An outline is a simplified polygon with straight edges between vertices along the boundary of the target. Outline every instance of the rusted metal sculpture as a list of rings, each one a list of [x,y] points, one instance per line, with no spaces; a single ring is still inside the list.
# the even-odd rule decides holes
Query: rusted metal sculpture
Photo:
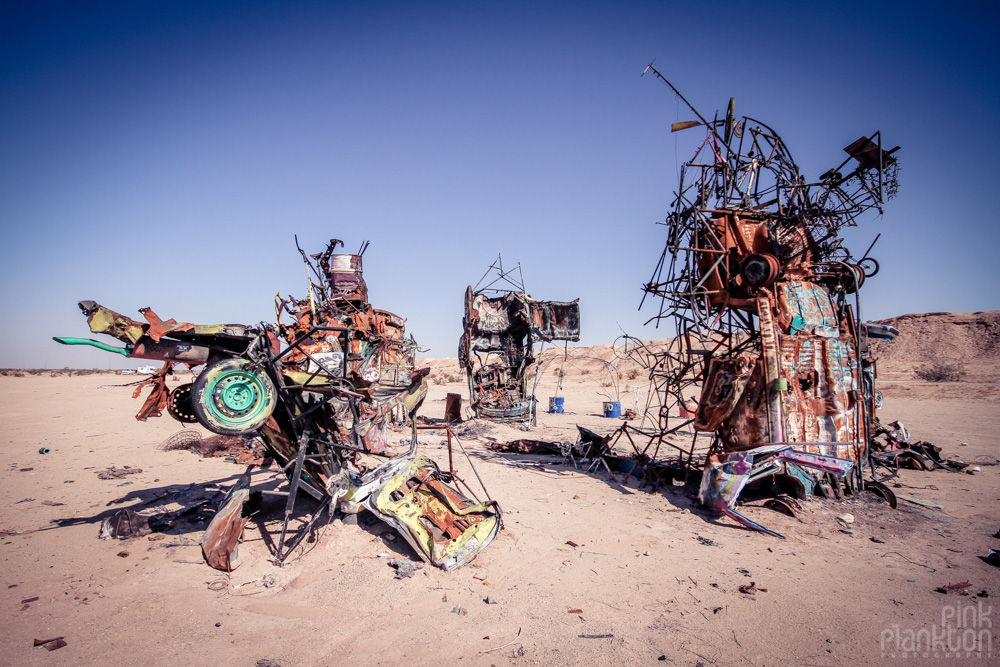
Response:
[[[556,341],[579,341],[580,317],[578,299],[571,302],[535,301],[525,292],[520,264],[509,270],[503,270],[502,258],[498,257],[474,289],[471,285],[466,289],[462,337],[459,344],[458,360],[468,379],[471,405],[476,417],[499,422],[517,422],[529,425],[535,425],[537,403],[533,389],[528,387],[528,372],[535,360],[534,343]],[[488,276],[493,279],[481,287]]]
[[[127,345],[123,349],[84,339],[54,339],[65,344],[89,344],[130,357],[165,361],[162,370],[135,389],[151,386],[151,392],[136,419],[159,416],[164,409],[179,422],[196,423],[222,435],[257,434],[289,479],[285,516],[274,558],[282,563],[325,510],[359,511],[363,506],[398,529],[423,559],[448,570],[465,564],[492,541],[501,525],[497,503],[473,501],[447,485],[455,472],[442,473],[430,459],[417,456],[414,416],[426,395],[428,369],[414,370],[415,340],[405,334],[403,318],[370,306],[362,270],[363,247],[357,255],[334,252],[341,241],[333,239],[323,253],[302,257],[311,273],[306,299],[276,297],[277,324],[204,326],[162,320],[148,308],[140,309],[147,322],[138,322],[88,300],[80,303],[92,332],[111,335]],[[242,527],[238,508],[249,494],[242,493],[216,517],[233,525],[208,527],[205,554],[212,566],[228,568]],[[386,448],[388,424],[407,420],[413,425],[409,452],[390,458]],[[286,540],[299,490],[315,498],[321,504],[298,534]],[[166,378],[175,362],[206,366],[194,382],[167,391]],[[374,468],[360,461],[362,454],[390,459]]]
[[[622,430],[639,459],[658,459],[663,443],[676,448],[680,465],[704,467],[701,499],[708,505],[731,508],[736,496],[720,497],[751,479],[780,479],[800,489],[861,489],[861,464],[866,458],[873,398],[871,383],[862,379],[867,344],[858,291],[879,266],[867,253],[855,259],[844,245],[839,233],[868,211],[877,210],[897,192],[895,149],[883,150],[879,131],[847,145],[844,162],[810,182],[801,174],[781,136],[761,121],[736,117],[732,99],[725,117],[706,120],[652,65],[648,66],[689,107],[699,120],[673,124],[673,130],[704,127],[705,137],[692,159],[682,166],[678,190],[666,223],[668,239],[650,281],[643,288],[646,296],[658,299],[658,311],[649,322],[672,325],[676,335],[669,349],[653,351],[626,335],[622,352],[648,367],[653,388],[645,422],[653,426]],[[693,428],[695,435],[688,447],[670,441],[682,430]],[[693,417],[676,417],[693,397],[699,403]]]

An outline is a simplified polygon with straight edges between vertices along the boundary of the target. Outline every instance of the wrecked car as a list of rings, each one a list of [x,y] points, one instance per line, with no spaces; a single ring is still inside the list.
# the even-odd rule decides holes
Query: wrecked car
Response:
[[[533,387],[529,389],[528,371],[535,362],[534,345],[539,342],[564,341],[580,341],[580,316],[578,299],[571,302],[537,301],[526,295],[520,273],[520,264],[508,271],[503,270],[502,261],[499,257],[476,287],[467,287],[464,302],[463,333],[459,343],[458,360],[468,379],[471,406],[477,418],[498,422],[515,422],[531,426],[536,423],[537,404]],[[485,286],[479,287],[487,277],[495,278]]]
[[[162,361],[163,369],[137,387],[135,397],[147,386],[151,391],[136,417],[142,421],[166,412],[179,422],[196,423],[221,435],[255,434],[288,478],[285,518],[274,558],[280,563],[289,555],[323,511],[358,512],[363,506],[398,530],[423,560],[448,570],[466,564],[491,542],[501,527],[500,508],[494,501],[481,502],[467,497],[449,485],[453,471],[442,472],[433,461],[417,454],[415,415],[426,395],[428,369],[414,369],[415,340],[405,333],[404,318],[370,306],[362,269],[363,246],[357,254],[336,253],[342,242],[334,238],[323,253],[302,257],[311,274],[306,299],[276,297],[276,323],[199,325],[162,319],[149,308],[139,309],[146,322],[137,321],[89,300],[79,304],[92,332],[110,336],[125,344],[119,347],[88,339],[54,338],[59,343],[91,345],[126,357]],[[239,507],[225,505],[208,528],[203,546],[209,564],[227,570],[242,528]],[[306,525],[286,540],[299,490],[320,502]],[[392,457],[387,450],[387,428],[406,420],[412,427],[409,451]],[[175,363],[205,367],[193,382],[168,390],[166,379]],[[228,499],[240,506],[248,496],[235,488]],[[388,459],[372,467],[362,456]]]

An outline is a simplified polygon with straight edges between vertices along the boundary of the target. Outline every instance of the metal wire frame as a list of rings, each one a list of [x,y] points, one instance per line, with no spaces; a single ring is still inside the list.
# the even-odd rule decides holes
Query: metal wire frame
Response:
[[[502,257],[499,253],[497,258],[484,273],[473,289],[474,294],[489,292],[504,293],[516,292],[526,294],[521,263],[510,269],[504,270],[502,262]],[[492,272],[496,274],[490,282],[481,287],[482,283]],[[493,286],[499,284],[503,285],[505,283],[510,287],[498,288]],[[513,276],[516,270],[518,276]]]
[[[883,202],[896,191],[894,150],[883,151],[880,131],[847,147],[848,156],[839,166],[823,174],[817,182],[807,183],[781,137],[770,126],[749,117],[736,119],[732,100],[724,119],[707,120],[651,63],[648,68],[689,107],[699,120],[681,126],[703,125],[707,134],[693,155],[681,168],[679,185],[667,219],[667,240],[650,279],[643,287],[642,309],[648,296],[659,300],[657,311],[646,323],[671,325],[675,338],[666,350],[653,350],[628,335],[618,355],[634,360],[648,370],[650,387],[640,429],[624,425],[613,438],[616,443],[625,435],[636,458],[657,458],[664,443],[680,452],[675,463],[689,468],[699,459],[712,453],[718,444],[717,435],[695,433],[687,449],[666,440],[694,421],[689,418],[672,423],[671,413],[681,414],[685,399],[700,393],[710,359],[748,352],[760,353],[761,344],[754,316],[727,305],[713,305],[713,299],[728,299],[724,289],[712,290],[705,282],[716,270],[724,285],[728,285],[737,267],[730,266],[728,248],[711,221],[725,210],[764,220],[775,238],[807,232],[819,251],[819,261],[838,263],[851,259],[839,235],[842,228],[856,225],[858,216],[874,208],[881,214]],[[858,166],[845,177],[840,171],[854,158]],[[638,446],[630,433],[647,439],[645,446]]]

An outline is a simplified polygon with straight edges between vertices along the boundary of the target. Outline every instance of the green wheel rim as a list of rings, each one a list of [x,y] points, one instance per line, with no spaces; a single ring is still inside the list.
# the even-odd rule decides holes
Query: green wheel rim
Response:
[[[207,387],[207,411],[222,424],[228,427],[238,427],[258,419],[268,410],[267,389],[262,380],[255,374],[241,370],[226,370],[210,381]]]

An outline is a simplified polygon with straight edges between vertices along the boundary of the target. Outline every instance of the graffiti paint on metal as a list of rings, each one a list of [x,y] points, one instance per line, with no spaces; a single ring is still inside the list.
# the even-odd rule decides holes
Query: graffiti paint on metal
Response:
[[[536,360],[533,347],[536,342],[578,341],[580,334],[580,314],[578,302],[536,301],[525,293],[523,283],[514,276],[520,274],[520,265],[506,272],[499,257],[487,273],[494,272],[493,281],[484,289],[468,287],[464,297],[465,311],[458,355],[459,363],[468,378],[471,406],[477,417],[499,422],[520,422],[533,426],[536,415],[536,399],[528,383],[528,373]],[[499,282],[507,285],[503,290],[489,287]]]

